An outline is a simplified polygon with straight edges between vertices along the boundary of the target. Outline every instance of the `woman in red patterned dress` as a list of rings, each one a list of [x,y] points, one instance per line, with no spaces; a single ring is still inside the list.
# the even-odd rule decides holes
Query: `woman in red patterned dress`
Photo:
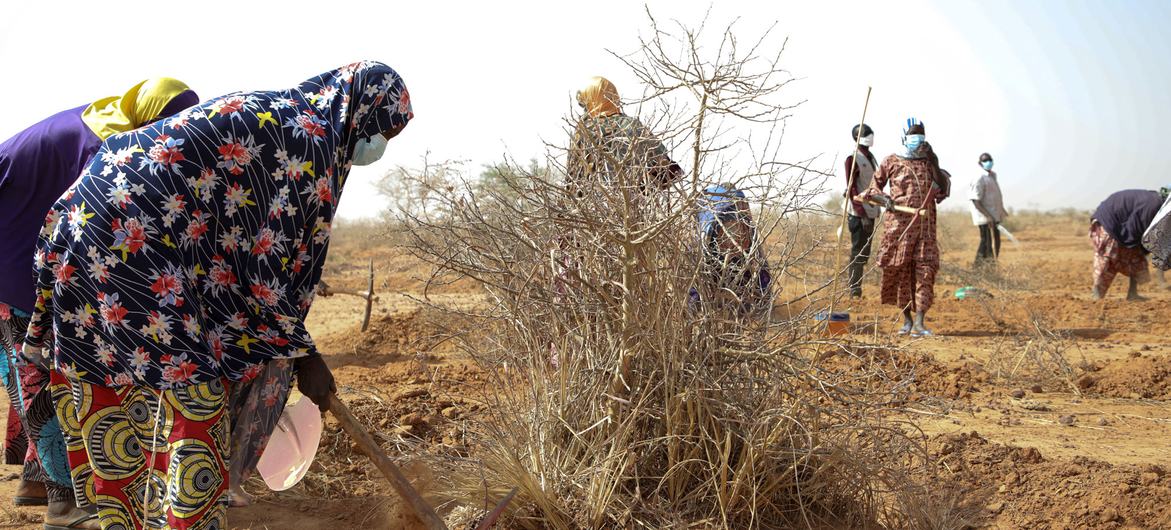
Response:
[[[881,302],[902,308],[904,324],[898,333],[929,337],[932,333],[925,327],[925,316],[934,301],[934,285],[940,262],[936,234],[936,204],[946,198],[950,187],[948,175],[939,168],[938,161],[931,147],[925,140],[925,126],[912,117],[904,130],[904,152],[887,156],[873,177],[870,188],[865,192],[865,196],[881,201],[887,209],[884,232],[878,255],[878,264],[883,270],[881,285]],[[921,209],[922,215],[892,210],[895,205]],[[889,195],[882,190],[890,183]]]

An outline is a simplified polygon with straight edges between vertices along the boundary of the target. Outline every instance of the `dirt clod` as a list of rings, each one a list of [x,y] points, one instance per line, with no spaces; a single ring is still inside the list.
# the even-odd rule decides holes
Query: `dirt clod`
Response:
[[[404,415],[400,417],[399,422],[402,425],[420,425],[426,423],[424,415],[420,413],[416,412],[412,412]]]
[[[430,393],[426,388],[411,388],[402,391],[397,394],[394,398],[399,400],[408,399],[422,396],[426,396]]]
[[[1022,408],[1026,410],[1042,412],[1052,410],[1047,404],[1031,399],[1021,399],[1018,404]]]

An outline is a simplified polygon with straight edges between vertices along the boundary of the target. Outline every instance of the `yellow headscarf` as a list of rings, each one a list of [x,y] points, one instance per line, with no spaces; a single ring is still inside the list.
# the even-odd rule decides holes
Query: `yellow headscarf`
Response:
[[[133,130],[158,117],[170,101],[190,88],[186,84],[176,79],[165,77],[147,79],[133,87],[121,96],[116,96],[100,99],[85,109],[82,114],[82,120],[101,140],[122,132]]]
[[[588,116],[597,118],[621,113],[619,96],[615,85],[603,77],[597,76],[591,78],[585,87],[577,93],[577,101],[585,110]]]

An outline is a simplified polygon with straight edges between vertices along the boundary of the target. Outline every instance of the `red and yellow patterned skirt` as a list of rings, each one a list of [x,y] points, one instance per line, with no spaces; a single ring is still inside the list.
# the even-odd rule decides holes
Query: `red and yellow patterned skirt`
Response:
[[[219,380],[170,390],[162,390],[133,386],[113,388],[67,379],[55,370],[51,375],[51,386],[59,420],[64,431],[75,492],[80,505],[97,505],[102,529],[226,529],[229,423],[226,408],[228,394],[224,382]]]

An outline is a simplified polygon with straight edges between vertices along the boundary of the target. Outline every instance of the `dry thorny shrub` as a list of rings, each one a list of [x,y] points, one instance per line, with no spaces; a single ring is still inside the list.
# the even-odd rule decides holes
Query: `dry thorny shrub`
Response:
[[[651,18],[652,32],[635,53],[618,57],[648,87],[642,97],[630,103],[668,145],[687,145],[689,174],[663,192],[646,192],[645,162],[637,149],[607,149],[598,138],[585,142],[586,154],[551,150],[546,171],[513,167],[505,187],[491,191],[447,184],[428,193],[442,207],[406,217],[412,252],[436,266],[433,282],[470,277],[482,283],[489,298],[464,346],[494,379],[474,458],[448,465],[454,503],[489,507],[515,486],[519,491],[508,512],[509,524],[525,528],[705,527],[946,527],[954,521],[951,511],[933,509],[928,494],[910,476],[924,470],[924,446],[905,426],[888,422],[899,378],[883,372],[885,365],[862,362],[849,371],[821,369],[822,360],[853,350],[849,345],[813,334],[807,322],[812,309],[782,318],[738,309],[737,303],[704,287],[715,272],[706,267],[695,220],[705,185],[728,181],[749,192],[758,206],[758,241],[769,240],[772,275],[783,278],[816,250],[818,240],[785,236],[800,232],[824,177],[802,166],[776,163],[781,128],[792,107],[776,102],[791,77],[778,66],[780,53],[766,57],[767,35],[745,49],[729,25],[708,48],[703,33],[680,25],[668,32]],[[609,177],[565,184],[565,159],[577,155],[604,158]],[[828,304],[830,282],[822,280],[809,307]],[[698,305],[689,298],[693,286],[707,293]]]
[[[1037,385],[1052,388],[1069,388],[1074,394],[1081,394],[1074,380],[1080,375],[1078,366],[1085,364],[1084,355],[1080,362],[1071,362],[1069,358],[1077,347],[1071,330],[1058,328],[1049,316],[1031,305],[1022,295],[1031,289],[1030,271],[1003,265],[967,268],[959,266],[945,267],[944,273],[952,284],[979,287],[982,292],[969,300],[996,329],[996,336],[993,347],[989,349],[983,368],[991,377],[1009,384],[1026,386]]]
[[[1015,333],[1006,335],[992,348],[984,369],[997,379],[1018,385],[1027,386],[1035,384],[1051,388],[1067,388],[1077,396],[1082,393],[1075,382],[1081,370],[1068,360],[1068,356],[1076,344],[1069,331],[1055,329],[1048,317],[1026,306],[1023,310],[1027,316],[1023,322],[1024,328]],[[1084,357],[1078,366],[1086,365]]]

